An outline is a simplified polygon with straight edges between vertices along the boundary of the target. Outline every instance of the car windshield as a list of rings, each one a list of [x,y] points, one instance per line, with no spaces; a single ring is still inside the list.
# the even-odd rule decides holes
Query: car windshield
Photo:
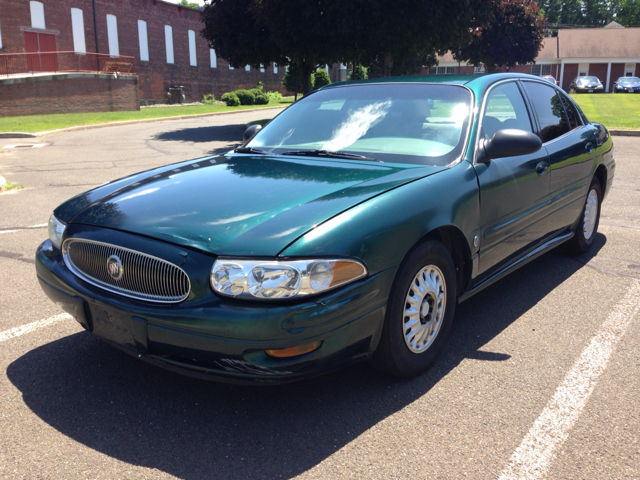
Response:
[[[584,77],[580,77],[578,81],[581,83],[599,83],[599,81],[597,77],[589,76],[582,76]]]
[[[271,154],[294,154],[298,151],[312,155],[320,152],[350,154],[355,158],[359,155],[385,162],[438,165],[448,165],[460,158],[464,148],[471,108],[472,94],[464,87],[449,85],[417,84],[364,84],[322,89],[311,94],[292,105],[272,121],[245,146]]]
[[[640,79],[637,77],[624,77],[619,80],[619,83],[640,83]]]

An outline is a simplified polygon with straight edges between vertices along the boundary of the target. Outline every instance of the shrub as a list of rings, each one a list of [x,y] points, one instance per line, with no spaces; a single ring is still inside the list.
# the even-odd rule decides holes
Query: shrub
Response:
[[[235,92],[231,92],[229,93],[225,93],[221,98],[221,100],[225,102],[228,106],[239,106],[241,103],[238,97]]]
[[[267,96],[267,95],[261,93],[261,94],[255,96],[255,104],[258,105],[265,105],[269,103],[269,99]]]
[[[328,72],[324,69],[317,69],[314,75],[314,89],[317,89],[323,86],[331,84],[331,81]]]
[[[262,90],[258,88],[255,88],[248,91],[250,92],[256,97],[263,94]]]
[[[348,79],[351,80],[363,80],[368,78],[367,71],[367,69],[360,64],[356,64],[355,68],[354,70],[349,72]]]
[[[237,90],[233,92],[237,97],[242,105],[251,105],[255,104],[255,95],[251,92],[247,90]]]
[[[279,92],[275,91],[271,92],[265,92],[264,95],[265,95],[271,100],[279,99],[283,98],[281,94]]]
[[[203,96],[202,103],[210,105],[214,103],[215,102],[215,98],[213,94],[207,94]]]

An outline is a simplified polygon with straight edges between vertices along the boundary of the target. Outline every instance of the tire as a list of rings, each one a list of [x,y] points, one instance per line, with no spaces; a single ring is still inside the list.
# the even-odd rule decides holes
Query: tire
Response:
[[[563,248],[565,252],[572,255],[576,255],[588,252],[592,246],[596,236],[599,223],[600,214],[602,199],[602,191],[598,178],[593,177],[585,201],[585,203],[572,238],[563,244]],[[596,209],[594,214],[594,208]]]
[[[389,299],[384,325],[379,345],[371,361],[371,365],[377,370],[396,377],[412,377],[421,374],[431,366],[444,346],[452,324],[457,300],[455,267],[450,255],[443,245],[436,241],[427,241],[416,248],[403,262],[396,275]],[[413,324],[413,328],[407,328],[407,324]]]

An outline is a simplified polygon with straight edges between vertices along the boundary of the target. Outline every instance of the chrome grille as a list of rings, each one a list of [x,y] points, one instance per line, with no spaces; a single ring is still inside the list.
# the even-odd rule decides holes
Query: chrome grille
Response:
[[[132,250],[100,242],[72,238],[65,241],[63,245],[63,256],[66,265],[75,275],[96,286],[115,293],[129,297],[157,303],[176,303],[185,299],[190,291],[190,282],[186,273],[179,267],[162,259]],[[109,270],[109,263],[119,263],[119,274],[114,275]]]

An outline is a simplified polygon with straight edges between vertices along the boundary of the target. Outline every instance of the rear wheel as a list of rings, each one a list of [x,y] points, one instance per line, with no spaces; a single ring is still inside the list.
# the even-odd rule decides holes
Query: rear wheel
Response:
[[[452,324],[456,300],[455,266],[446,248],[440,242],[428,241],[416,248],[402,264],[396,276],[387,307],[385,322],[380,343],[371,363],[378,370],[391,375],[402,377],[412,377],[424,372],[435,360],[444,345]]]
[[[572,238],[564,244],[564,250],[570,254],[578,254],[585,253],[590,249],[594,242],[596,236],[599,223],[601,202],[602,202],[602,196],[600,183],[597,177],[593,177],[588,192],[579,222]]]

